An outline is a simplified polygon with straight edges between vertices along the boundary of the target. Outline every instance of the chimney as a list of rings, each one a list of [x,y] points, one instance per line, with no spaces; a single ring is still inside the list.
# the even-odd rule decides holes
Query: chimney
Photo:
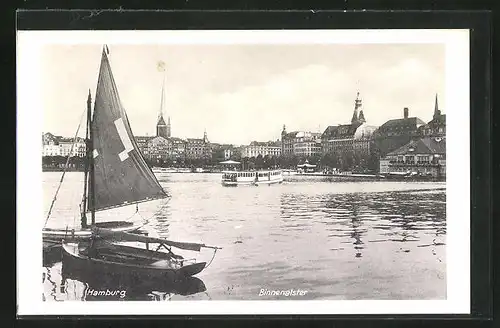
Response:
[[[409,115],[409,111],[408,107],[405,107],[404,110],[404,118],[407,119]]]

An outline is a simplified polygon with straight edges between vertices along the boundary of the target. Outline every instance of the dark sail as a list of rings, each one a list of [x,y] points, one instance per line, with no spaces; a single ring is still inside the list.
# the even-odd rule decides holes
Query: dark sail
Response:
[[[96,211],[160,198],[168,197],[142,156],[135,141],[126,113],[122,106],[106,52],[103,50],[100,67],[93,114],[92,127],[94,174],[94,195],[89,195],[88,210]]]

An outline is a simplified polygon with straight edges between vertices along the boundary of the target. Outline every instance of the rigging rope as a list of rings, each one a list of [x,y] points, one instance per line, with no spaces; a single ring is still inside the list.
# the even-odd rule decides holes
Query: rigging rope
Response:
[[[218,248],[215,248],[214,251],[213,256],[209,263],[205,266],[205,269],[208,268],[214,259]]]
[[[77,138],[84,115],[86,113],[87,109],[85,109],[82,114],[79,124],[76,131],[70,151],[68,155],[64,169],[57,189],[53,199],[50,207],[45,221],[44,228],[46,227],[47,223],[52,211],[54,205],[57,198],[58,193],[62,184],[69,162],[71,156],[73,152],[74,146],[76,142],[76,138]]]

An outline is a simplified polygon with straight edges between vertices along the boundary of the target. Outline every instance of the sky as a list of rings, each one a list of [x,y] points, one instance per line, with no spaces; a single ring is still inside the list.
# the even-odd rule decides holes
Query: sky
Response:
[[[410,115],[418,117],[426,122],[432,119],[436,92],[441,111],[446,114],[445,91],[445,44],[439,44],[261,44],[209,45],[205,44],[119,45],[108,44],[110,62],[122,103],[127,112],[134,136],[154,135],[160,105],[162,80],[165,73],[165,97],[164,116],[171,118],[172,136],[183,138],[202,138],[205,129],[211,142],[237,144],[278,139],[284,124],[289,132],[298,130],[322,132],[327,126],[350,123],[356,94],[359,90],[367,124],[378,126],[390,119],[403,117],[403,107],[408,107]],[[74,45],[54,44],[43,46],[40,57],[43,121],[43,131],[64,136],[73,136],[86,105],[88,90],[95,95],[102,45]],[[163,73],[157,68],[159,62],[164,62],[167,70]]]

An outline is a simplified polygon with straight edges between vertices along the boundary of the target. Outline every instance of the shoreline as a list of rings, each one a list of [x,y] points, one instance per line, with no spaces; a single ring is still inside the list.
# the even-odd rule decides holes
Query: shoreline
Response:
[[[419,182],[446,182],[446,178],[439,178],[399,177],[396,176],[392,177],[382,177],[378,175],[372,174],[334,174],[312,173],[298,173],[291,175],[287,174],[283,174],[284,179],[296,177],[311,177],[334,178],[339,178],[343,180],[362,181],[396,181]],[[198,172],[194,171],[192,172],[154,172],[155,175],[162,174],[220,174],[223,172]],[[65,170],[61,168],[43,168],[41,172],[62,172]],[[84,169],[78,169],[72,168],[65,171],[68,172],[84,172]]]

